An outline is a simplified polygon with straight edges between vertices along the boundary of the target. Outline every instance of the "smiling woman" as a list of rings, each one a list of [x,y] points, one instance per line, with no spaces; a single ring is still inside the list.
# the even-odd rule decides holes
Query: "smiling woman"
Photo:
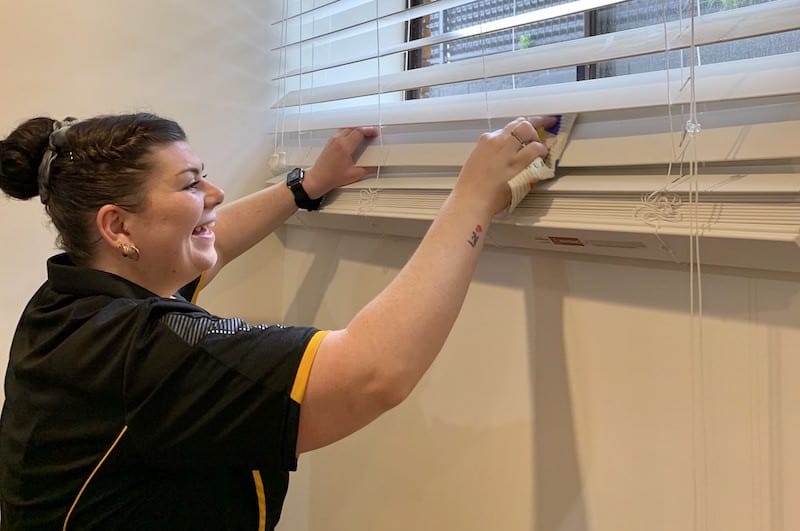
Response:
[[[278,522],[290,472],[297,467],[297,455],[332,443],[361,428],[407,397],[440,350],[458,314],[493,215],[507,206],[511,195],[506,182],[548,150],[538,139],[535,126],[552,125],[552,119],[516,119],[500,130],[483,135],[464,166],[456,188],[414,256],[396,279],[341,330],[321,331],[311,327],[273,326],[214,316],[193,303],[197,293],[225,265],[273,231],[301,206],[316,209],[321,198],[334,188],[363,178],[370,170],[356,166],[354,156],[378,130],[367,127],[342,130],[333,136],[309,170],[292,172],[291,187],[277,184],[219,208],[225,193],[203,176],[203,166],[177,123],[147,113],[84,120],[36,118],[23,123],[0,144],[0,188],[12,198],[40,197],[58,232],[63,253],[47,260],[48,279],[27,304],[15,333],[5,382],[6,400],[0,420],[0,505],[3,530],[88,529],[273,529]]]

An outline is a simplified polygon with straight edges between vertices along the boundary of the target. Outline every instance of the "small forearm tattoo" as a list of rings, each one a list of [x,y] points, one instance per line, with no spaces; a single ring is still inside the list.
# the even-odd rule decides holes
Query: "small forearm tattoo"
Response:
[[[472,232],[471,237],[466,241],[471,247],[475,248],[479,242],[480,236],[483,230],[481,225],[477,225]]]

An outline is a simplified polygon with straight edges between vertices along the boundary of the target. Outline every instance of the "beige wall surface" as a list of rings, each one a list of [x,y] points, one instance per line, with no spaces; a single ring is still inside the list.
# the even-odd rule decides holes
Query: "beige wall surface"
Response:
[[[460,317],[440,357],[407,402],[344,442],[302,457],[290,491],[280,529],[302,531],[450,530],[615,531],[789,531],[800,529],[800,448],[800,280],[764,272],[706,269],[703,275],[703,319],[689,314],[689,273],[671,265],[487,249]],[[273,98],[269,82],[269,48],[265,38],[271,2],[148,0],[135,2],[0,0],[0,137],[23,119],[39,114],[61,117],[146,109],[175,118],[184,126],[213,179],[225,187],[230,200],[262,185],[270,147],[268,107]],[[261,320],[339,327],[391,280],[414,249],[416,241],[291,228],[262,244],[229,268],[200,299],[213,311]],[[19,312],[44,277],[44,260],[54,249],[39,203],[0,201],[0,279],[0,362],[3,366]]]
[[[443,351],[408,401],[350,438],[301,458],[300,480],[290,491],[290,506],[307,510],[285,514],[285,528],[313,531],[421,530],[646,531],[786,531],[800,529],[800,508],[793,501],[800,493],[800,364],[796,356],[800,340],[800,282],[791,276],[752,271],[706,268],[702,276],[703,318],[689,314],[689,271],[679,266],[487,248],[459,319]],[[416,241],[291,228],[286,234],[284,301],[288,321],[312,321],[322,327],[339,327],[392,279],[413,251]]]

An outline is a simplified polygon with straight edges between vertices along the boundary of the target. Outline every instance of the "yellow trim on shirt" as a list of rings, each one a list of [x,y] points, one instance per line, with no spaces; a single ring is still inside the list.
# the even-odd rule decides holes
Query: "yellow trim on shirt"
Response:
[[[83,484],[70,507],[63,523],[62,531],[66,531],[68,527],[69,521],[82,495],[92,480],[123,437],[128,429],[126,424],[122,429],[106,452],[94,468]]]
[[[262,478],[259,470],[253,470],[252,473],[255,485],[255,489],[258,503],[259,518],[258,519],[258,531],[265,531],[266,527],[266,498]]]
[[[192,304],[196,304],[199,296],[200,291],[206,286],[203,285],[206,275],[207,271],[201,272],[201,274],[196,287],[190,301]]]
[[[310,373],[318,348],[328,331],[319,331],[314,334],[306,347],[298,369],[290,395],[293,400],[299,404],[302,403],[306,390]]]

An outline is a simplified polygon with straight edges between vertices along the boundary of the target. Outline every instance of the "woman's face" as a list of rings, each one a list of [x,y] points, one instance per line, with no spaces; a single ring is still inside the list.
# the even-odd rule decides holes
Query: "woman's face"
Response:
[[[216,207],[224,200],[224,192],[204,178],[202,163],[186,142],[176,142],[157,149],[153,154],[153,170],[146,184],[146,197],[143,210],[132,215],[125,224],[132,241],[140,251],[139,266],[144,275],[145,286],[149,288],[164,286],[174,290],[186,284],[214,265],[217,259],[213,227],[216,219]]]

